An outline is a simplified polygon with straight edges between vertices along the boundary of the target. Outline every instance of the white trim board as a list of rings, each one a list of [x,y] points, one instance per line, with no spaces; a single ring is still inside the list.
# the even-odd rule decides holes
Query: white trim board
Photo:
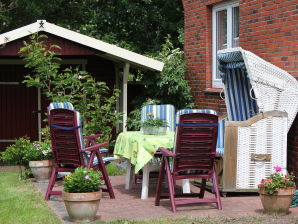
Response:
[[[0,46],[5,47],[6,43],[16,40],[40,31],[43,31],[68,40],[75,42],[84,46],[89,47],[94,49],[105,53],[109,56],[125,63],[129,63],[136,66],[141,68],[153,70],[162,71],[164,63],[159,61],[136,53],[105,42],[87,36],[56,25],[48,22],[45,20],[37,20],[37,22],[19,28],[2,34],[0,34]]]

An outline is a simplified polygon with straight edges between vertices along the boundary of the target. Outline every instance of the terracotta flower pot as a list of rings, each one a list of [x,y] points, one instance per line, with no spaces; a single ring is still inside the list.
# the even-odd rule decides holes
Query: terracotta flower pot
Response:
[[[96,215],[99,205],[100,200],[102,195],[102,191],[97,191],[99,192],[78,193],[74,193],[62,192],[62,197],[64,201],[68,214],[72,222],[89,222],[93,221],[96,217]]]
[[[31,161],[29,162],[29,166],[33,175],[37,182],[46,182],[50,178],[52,171],[53,164],[52,160],[43,160],[41,161]]]
[[[265,192],[265,188],[259,188],[259,192],[262,204],[266,212],[271,213],[288,213],[294,193],[295,193],[296,189],[295,187],[290,187],[286,188],[282,188],[278,190],[279,191],[271,195]]]

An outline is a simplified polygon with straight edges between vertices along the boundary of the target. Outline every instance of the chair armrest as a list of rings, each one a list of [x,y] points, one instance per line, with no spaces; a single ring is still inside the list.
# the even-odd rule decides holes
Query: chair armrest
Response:
[[[168,150],[168,149],[161,147],[159,149],[163,156],[171,157],[175,157],[175,154]]]
[[[93,134],[95,135],[83,136],[84,139],[93,139],[104,136],[104,134]]]
[[[97,144],[86,148],[79,150],[82,152],[90,151],[94,151],[106,146],[110,143],[107,142],[102,142],[104,143]]]

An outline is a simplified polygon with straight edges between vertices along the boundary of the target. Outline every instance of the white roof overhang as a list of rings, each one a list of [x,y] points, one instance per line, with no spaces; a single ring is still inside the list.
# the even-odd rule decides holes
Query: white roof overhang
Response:
[[[119,47],[85,35],[70,30],[42,20],[37,20],[37,22],[19,28],[2,34],[0,34],[0,45],[3,45],[7,43],[30,35],[34,33],[43,31],[54,35],[74,42],[82,45],[99,51],[105,54],[98,54],[99,56],[107,58],[114,61],[128,63],[135,67],[145,69],[160,71],[163,69],[164,63],[159,61],[136,53]]]

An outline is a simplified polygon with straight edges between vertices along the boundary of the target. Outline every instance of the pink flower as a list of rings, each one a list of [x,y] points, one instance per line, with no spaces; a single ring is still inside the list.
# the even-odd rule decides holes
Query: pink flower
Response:
[[[85,177],[86,180],[91,180],[91,179],[87,174]]]
[[[80,74],[77,78],[78,80],[82,79],[82,76]]]
[[[275,166],[274,169],[276,172],[279,172],[283,169],[279,166]]]

